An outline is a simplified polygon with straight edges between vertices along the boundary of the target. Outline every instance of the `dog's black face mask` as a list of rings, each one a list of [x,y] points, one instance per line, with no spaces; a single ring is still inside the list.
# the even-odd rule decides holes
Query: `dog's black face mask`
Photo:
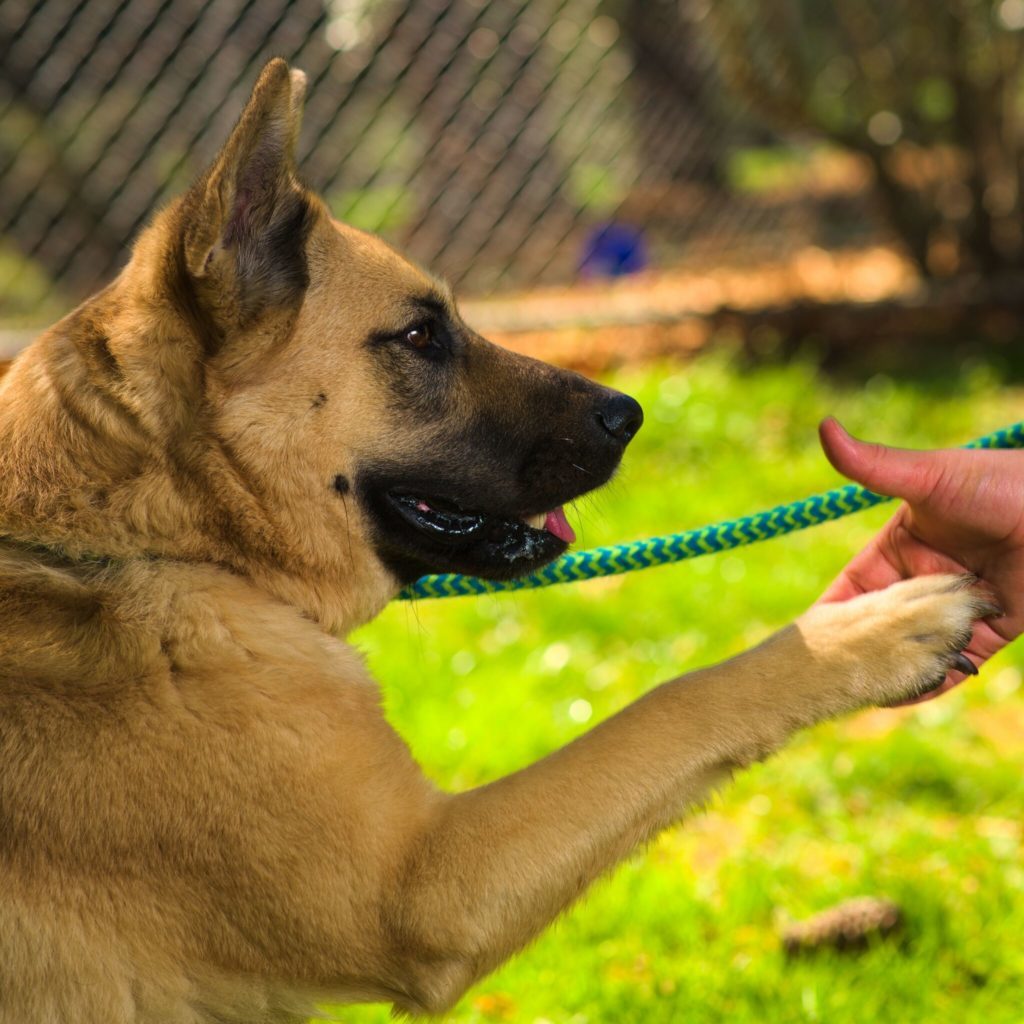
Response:
[[[364,460],[357,473],[355,493],[371,517],[373,542],[381,558],[403,584],[427,573],[456,572],[503,580],[528,574],[562,554],[574,538],[561,506],[607,482],[616,471],[625,447],[642,424],[642,412],[635,400],[573,374],[508,352],[479,339],[428,301],[421,317],[398,335],[373,337],[368,343],[393,398],[392,423],[408,424],[409,437],[400,450]]]

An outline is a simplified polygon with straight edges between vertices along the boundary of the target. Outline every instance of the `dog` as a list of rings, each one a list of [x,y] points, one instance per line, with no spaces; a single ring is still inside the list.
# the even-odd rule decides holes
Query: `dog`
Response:
[[[663,685],[543,761],[471,792],[443,793],[427,780],[381,712],[379,690],[343,636],[378,613],[405,584],[426,572],[455,571],[505,579],[533,571],[563,553],[573,536],[561,506],[610,479],[643,417],[632,398],[489,344],[463,323],[448,288],[372,236],[338,223],[296,177],[294,154],[306,78],[278,58],[264,68],[236,127],[210,169],[142,233],[122,274],[22,352],[0,384],[0,1018],[3,1024],[207,1024],[302,1021],[318,1002],[387,1001],[406,1013],[443,1013],[470,985],[532,939],[601,875],[746,765],[772,753],[798,729],[854,709],[908,698],[939,684],[970,638],[973,621],[995,611],[962,577],[924,577],[842,604],[817,606],[752,651]]]

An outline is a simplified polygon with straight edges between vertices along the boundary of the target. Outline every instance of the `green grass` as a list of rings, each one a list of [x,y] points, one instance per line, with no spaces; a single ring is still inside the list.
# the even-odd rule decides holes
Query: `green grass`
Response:
[[[953,1021],[1016,1024],[1024,1019],[1024,869],[1021,858],[1024,736],[1024,649],[1017,645],[953,695],[918,709],[870,712],[805,733],[775,759],[744,774],[705,809],[624,865],[524,953],[470,991],[450,1017],[455,1021],[731,1023]],[[355,637],[384,688],[389,716],[432,777],[446,787],[469,787],[521,766],[569,740],[665,678],[726,657],[758,640],[806,607],[888,514],[884,508],[801,534],[670,568],[525,594],[394,605]],[[664,365],[614,378],[643,401],[648,419],[614,485],[570,513],[585,546],[684,528],[756,510],[833,486],[839,481],[816,447],[815,423],[832,412],[859,434],[906,445],[956,444],[1021,417],[1024,395],[976,362],[953,381],[827,381],[807,362],[742,374],[722,355],[686,367]],[[805,915],[859,894],[888,895],[903,904],[909,921],[904,939],[855,956],[784,961],[776,934],[779,918]],[[339,1009],[345,1022],[384,1022],[383,1006]]]

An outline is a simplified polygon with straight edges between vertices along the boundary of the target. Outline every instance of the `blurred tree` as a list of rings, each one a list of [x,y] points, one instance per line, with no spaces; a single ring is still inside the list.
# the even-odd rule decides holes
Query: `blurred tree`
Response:
[[[1024,182],[1024,135],[1018,109],[1024,54],[1024,0],[832,0],[718,0],[708,7],[720,69],[726,83],[777,130],[822,135],[867,159],[873,169],[881,210],[925,278],[977,273],[991,277],[1024,270],[1021,199]]]
[[[645,166],[660,168],[670,180],[697,180],[713,183],[718,181],[725,134],[716,101],[720,85],[716,80],[712,56],[699,24],[705,14],[702,5],[674,0],[622,0],[609,6],[618,13],[622,31],[633,58],[633,73],[630,80],[639,157]]]

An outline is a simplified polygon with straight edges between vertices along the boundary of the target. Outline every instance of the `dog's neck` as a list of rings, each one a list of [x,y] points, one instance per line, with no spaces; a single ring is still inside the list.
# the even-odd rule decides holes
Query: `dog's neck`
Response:
[[[254,493],[228,450],[204,424],[203,359],[186,323],[164,308],[156,318],[122,304],[122,291],[118,282],[43,334],[15,363],[0,385],[0,538],[46,548],[68,559],[160,559],[220,565],[294,606],[332,632],[343,634],[375,616],[394,595],[396,585],[378,572],[367,575],[364,565],[347,564],[344,553],[322,558],[295,540],[294,529],[274,518],[271,505]],[[133,365],[131,338],[148,354]],[[111,352],[111,337],[118,338],[118,357]]]

